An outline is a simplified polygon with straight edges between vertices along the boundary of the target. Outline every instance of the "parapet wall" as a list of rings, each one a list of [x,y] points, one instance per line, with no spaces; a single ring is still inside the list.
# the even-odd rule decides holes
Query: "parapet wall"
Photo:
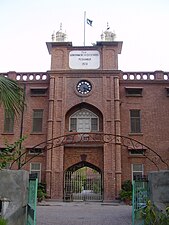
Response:
[[[148,176],[149,183],[150,189],[150,200],[159,208],[163,210],[169,205],[169,170],[165,170],[167,171],[150,172]]]
[[[0,199],[2,204],[1,213],[2,217],[8,220],[8,225],[25,225],[26,223],[26,210],[28,194],[28,190],[29,174],[27,171],[19,170],[20,171],[8,170],[4,170],[0,171]]]

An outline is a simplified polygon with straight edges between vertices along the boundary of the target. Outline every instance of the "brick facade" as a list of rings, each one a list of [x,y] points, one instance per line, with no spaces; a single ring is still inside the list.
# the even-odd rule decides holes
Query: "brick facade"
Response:
[[[41,163],[41,180],[47,184],[47,191],[48,197],[59,200],[63,200],[64,186],[64,173],[67,169],[83,160],[84,155],[84,160],[100,169],[103,179],[103,191],[104,195],[103,200],[108,201],[114,199],[118,196],[123,180],[132,179],[132,164],[140,164],[144,166],[144,174],[157,169],[155,165],[158,164],[160,169],[166,169],[165,165],[158,159],[155,161],[154,154],[151,149],[155,151],[161,156],[164,161],[169,163],[169,155],[168,150],[169,142],[168,138],[169,128],[168,112],[169,108],[167,90],[169,79],[169,74],[161,71],[149,72],[138,72],[126,73],[118,70],[118,56],[121,52],[122,42],[116,42],[97,42],[96,46],[86,47],[74,47],[71,42],[53,42],[47,43],[48,50],[51,55],[51,70],[45,73],[21,73],[10,72],[6,74],[9,78],[16,79],[21,85],[25,85],[26,89],[26,102],[27,106],[24,111],[23,134],[28,136],[23,144],[26,149],[30,149],[36,145],[45,149],[51,148],[32,160],[22,168],[30,171],[30,163]],[[86,109],[93,113],[98,119],[99,123],[98,128],[100,133],[116,135],[114,141],[105,143],[94,143],[90,144],[86,142],[75,144],[67,144],[56,147],[57,142],[55,138],[70,134],[70,117],[76,112],[82,109]],[[95,69],[70,68],[69,60],[71,51],[80,52],[88,52],[97,51],[99,54],[99,67]],[[1,148],[4,147],[4,139],[6,139],[11,143],[19,138],[21,126],[20,120],[16,118],[14,128],[14,132],[9,134],[3,133],[4,115],[3,109],[0,107],[0,115],[1,125],[0,130]],[[141,132],[137,133],[130,132],[130,110],[139,110],[141,114]],[[33,109],[43,109],[43,127],[42,132],[38,133],[32,132],[33,114]],[[130,154],[130,149],[138,148],[139,143],[134,146],[129,142],[124,146],[118,136],[123,136],[131,138],[143,143],[141,147],[146,153],[147,157],[140,154]],[[77,91],[76,86],[82,80],[87,80],[92,86],[92,90],[87,94],[82,94]],[[141,89],[142,92],[140,96],[127,95],[127,88]],[[31,90],[46,89],[45,94],[39,95],[33,95]],[[50,140],[46,146],[45,140]],[[151,159],[156,163],[152,163],[149,159]],[[31,157],[30,153],[26,157]]]

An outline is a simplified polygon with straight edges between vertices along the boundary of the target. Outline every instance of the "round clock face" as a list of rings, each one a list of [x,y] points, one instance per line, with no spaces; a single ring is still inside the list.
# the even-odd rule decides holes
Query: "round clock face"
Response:
[[[80,83],[79,81],[76,87],[77,91],[81,94],[87,94],[92,90],[92,86],[91,83],[85,80],[81,80]]]

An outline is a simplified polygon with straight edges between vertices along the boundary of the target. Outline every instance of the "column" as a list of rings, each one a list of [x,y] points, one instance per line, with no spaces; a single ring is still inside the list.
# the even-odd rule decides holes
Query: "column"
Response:
[[[47,136],[47,140],[52,140],[49,142],[47,142],[47,149],[52,148],[49,150],[47,150],[46,155],[46,185],[47,196],[50,197],[51,197],[51,186],[52,178],[51,180],[52,172],[52,155],[53,151],[52,146],[53,142],[52,137],[53,139],[53,134],[54,112],[54,103],[55,85],[55,79],[52,75],[50,78],[49,93],[49,103],[48,120],[48,125]]]
[[[115,136],[116,134],[115,143],[115,171],[116,189],[116,197],[120,196],[119,195],[119,191],[121,190],[121,176],[122,172],[121,169],[121,141],[120,134],[121,136],[120,123],[121,123],[120,118],[120,103],[119,86],[119,77],[114,77],[114,95],[115,117],[114,115],[115,123]]]

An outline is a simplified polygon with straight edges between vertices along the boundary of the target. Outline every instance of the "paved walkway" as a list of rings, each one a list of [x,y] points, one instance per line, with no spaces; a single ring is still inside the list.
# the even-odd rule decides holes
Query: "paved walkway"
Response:
[[[128,206],[119,204],[115,204],[93,203],[95,202],[89,203],[83,203],[85,202],[79,203],[73,202],[69,203],[59,202],[54,202],[56,203],[51,203],[47,205],[39,206],[37,208],[37,225],[131,225],[131,214],[132,210],[131,206]]]

